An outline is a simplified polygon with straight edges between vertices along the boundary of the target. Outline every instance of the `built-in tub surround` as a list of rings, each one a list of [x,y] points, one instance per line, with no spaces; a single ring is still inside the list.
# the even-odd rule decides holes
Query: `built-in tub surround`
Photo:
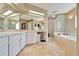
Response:
[[[55,35],[59,37],[65,38],[65,39],[77,42],[77,35],[69,33],[63,32],[54,32],[54,36]]]

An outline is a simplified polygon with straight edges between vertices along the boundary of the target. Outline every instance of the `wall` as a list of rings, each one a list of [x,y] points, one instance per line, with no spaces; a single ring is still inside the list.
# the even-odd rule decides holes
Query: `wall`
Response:
[[[67,26],[66,24],[67,30],[66,28],[67,32],[72,33],[76,33],[75,22],[76,10],[75,8],[64,15],[66,15],[66,22]]]
[[[78,15],[77,20],[77,47],[78,57],[79,55],[79,4],[77,4],[77,17]]]
[[[52,19],[48,19],[48,28],[49,36],[52,37],[53,37],[54,33],[54,20]]]
[[[61,14],[63,15],[58,15],[56,19],[54,19],[54,32],[65,32],[66,30],[66,23],[65,19],[66,21],[65,15]]]

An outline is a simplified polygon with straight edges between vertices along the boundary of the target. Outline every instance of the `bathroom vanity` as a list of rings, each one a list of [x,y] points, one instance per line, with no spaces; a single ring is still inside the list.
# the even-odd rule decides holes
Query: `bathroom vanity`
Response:
[[[43,32],[44,33],[47,31],[39,30],[40,31],[36,30],[38,31],[34,30],[21,30],[19,31],[15,31],[11,32],[13,31],[9,32],[0,32],[0,49],[1,53],[0,51],[0,56],[15,56],[26,46],[32,44],[37,44],[39,40],[40,41],[39,39],[38,41],[38,32]]]
[[[32,44],[38,44],[36,43],[40,42],[40,37],[41,35],[41,39],[46,41],[47,43],[48,41],[48,21],[47,14],[47,10],[46,10],[36,7],[33,6],[28,4],[2,4],[6,6],[7,7],[3,9],[5,14],[7,12],[12,12],[6,15],[3,15],[3,13],[0,17],[0,56],[16,56],[24,47],[25,46]],[[40,14],[33,13],[34,11],[38,13]],[[28,7],[25,7],[26,6]],[[7,10],[4,10],[5,9]],[[33,12],[30,12],[31,11]],[[41,14],[43,15],[40,15]]]

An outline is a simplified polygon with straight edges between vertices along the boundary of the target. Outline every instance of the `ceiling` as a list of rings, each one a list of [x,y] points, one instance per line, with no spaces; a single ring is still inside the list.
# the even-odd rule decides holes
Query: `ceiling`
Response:
[[[48,15],[50,16],[54,14],[61,14],[66,13],[76,7],[76,4],[74,3],[29,3],[32,5],[39,7],[48,11]],[[4,4],[0,4],[0,12],[1,10],[0,15],[4,13],[8,8],[9,7],[5,7],[8,5]],[[15,7],[11,5],[9,6],[13,7],[9,9],[11,9],[14,10],[12,9],[16,10],[16,8],[19,12],[19,9],[23,9],[25,8],[19,8],[23,6],[18,5],[20,6],[18,7],[19,6]],[[25,10],[26,10],[27,9],[25,9]],[[24,10],[23,11],[24,13]]]
[[[7,7],[3,4],[0,4],[0,15],[4,13],[6,11],[5,7]]]
[[[48,11],[48,14],[49,16],[55,14],[61,14],[66,13],[76,7],[76,4],[74,3],[30,3],[33,5],[44,9]]]

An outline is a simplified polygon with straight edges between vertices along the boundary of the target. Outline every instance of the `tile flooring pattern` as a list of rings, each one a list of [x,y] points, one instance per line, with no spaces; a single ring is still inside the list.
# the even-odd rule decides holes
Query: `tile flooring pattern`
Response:
[[[48,43],[44,42],[40,42],[39,44],[32,44],[34,45],[27,46],[17,55],[20,56],[75,56],[76,55],[76,51],[74,54],[71,48],[71,50],[62,45],[57,44],[54,40],[53,38],[49,38],[49,42]]]
[[[64,53],[68,51],[65,50],[60,47],[59,47],[59,45],[56,44],[56,42],[53,41],[53,39],[49,39],[49,42],[47,43],[46,42],[40,42],[39,44],[33,44],[34,45],[26,46],[19,54],[18,56],[64,56],[67,55],[67,53]],[[68,54],[69,55],[69,53]],[[68,52],[69,52],[69,51]]]

